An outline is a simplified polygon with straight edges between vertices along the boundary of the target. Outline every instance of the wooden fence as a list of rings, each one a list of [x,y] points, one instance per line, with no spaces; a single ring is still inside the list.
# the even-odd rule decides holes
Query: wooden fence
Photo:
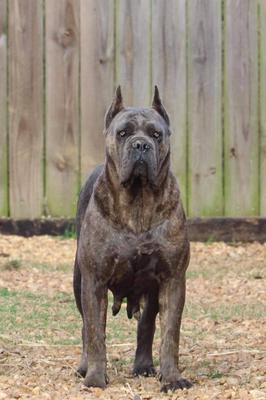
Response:
[[[158,84],[165,104],[170,114],[173,128],[172,145],[172,167],[179,180],[185,205],[190,216],[266,216],[266,0],[18,0],[0,0],[0,215],[15,218],[32,218],[44,215],[59,216],[72,216],[75,211],[77,193],[88,172],[104,159],[103,117],[117,84],[121,83],[126,105],[149,105],[154,84]]]

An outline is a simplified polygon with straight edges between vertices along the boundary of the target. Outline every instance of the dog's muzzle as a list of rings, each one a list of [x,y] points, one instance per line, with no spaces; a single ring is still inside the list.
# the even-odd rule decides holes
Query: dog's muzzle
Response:
[[[139,137],[130,138],[125,149],[123,159],[122,166],[121,183],[124,184],[129,185],[133,183],[135,178],[139,178],[143,179],[143,182],[147,182],[154,183],[156,174],[156,162],[155,149],[153,145],[149,140],[149,138],[138,136]]]
[[[140,157],[145,153],[146,153],[151,149],[151,145],[144,139],[135,139],[137,140],[133,141],[131,145],[132,145],[133,151],[139,155]]]

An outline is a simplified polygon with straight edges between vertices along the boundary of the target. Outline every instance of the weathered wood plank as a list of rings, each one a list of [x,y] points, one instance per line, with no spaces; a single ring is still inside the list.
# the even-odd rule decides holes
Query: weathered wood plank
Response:
[[[174,1],[176,0],[155,0],[152,4],[152,71],[153,85],[158,85],[163,102],[170,116],[172,134],[171,139],[172,170],[177,177],[181,191],[183,201],[185,208],[187,203],[187,189],[186,152],[187,143],[186,130],[186,0]]]
[[[0,145],[0,216],[7,216],[8,212],[8,182],[7,159],[7,31],[6,33],[7,25],[7,5],[6,0],[1,0],[0,3],[0,78]]]
[[[10,210],[12,218],[35,217],[42,214],[43,188],[43,170],[42,166],[43,138],[43,48],[42,0],[11,0],[9,4],[9,22],[8,26],[9,34],[9,139],[10,148],[9,159],[10,183]]]
[[[223,215],[222,145],[222,119],[221,115],[222,107],[221,99],[222,77],[221,66],[222,50],[221,1],[191,0],[188,3],[188,117],[189,139],[189,170],[188,174],[189,210],[189,216],[208,216]]]
[[[80,16],[81,32],[81,168],[83,180],[97,165],[103,162],[104,158],[104,137],[103,133],[104,123],[104,116],[107,109],[112,100],[114,91],[114,28],[113,24],[114,16],[114,4],[113,0],[104,0],[97,2],[90,0],[81,0]]]
[[[266,243],[266,218],[259,218],[255,217],[249,218],[230,218],[218,217],[216,218],[192,218],[188,220],[188,227],[189,239],[192,241],[198,241],[202,242],[207,241],[242,242],[254,242]]]
[[[75,214],[76,204],[76,198],[79,186],[79,88],[79,0],[63,0],[55,2],[54,0],[46,0],[46,98],[46,184],[47,212],[55,216],[70,216]]]
[[[225,111],[225,214],[230,216],[253,215],[259,215],[259,210],[258,137],[258,126],[257,122],[258,108],[258,82],[257,21],[257,2],[252,0],[226,0],[225,5],[225,101],[224,107]]]
[[[260,143],[260,158],[261,162],[260,169],[260,215],[266,216],[266,4],[265,0],[260,0],[260,57],[260,97],[260,136],[261,134]]]
[[[117,49],[116,56],[116,78],[117,84],[122,84],[122,92],[126,105],[135,106],[144,106],[150,104],[151,91],[150,78],[151,80],[150,67],[150,33],[151,13],[150,2],[146,0],[135,0],[134,2],[130,0],[118,0],[116,9],[117,13],[116,18],[117,22],[116,33],[117,41],[116,45]]]
[[[266,243],[266,218],[258,218],[254,217],[252,218],[192,218],[188,219],[188,229],[189,239],[192,241],[206,242],[207,241],[243,242],[255,242]],[[75,229],[75,220],[68,218],[64,219],[56,218],[51,218],[15,220],[8,218],[0,218],[0,234],[14,234],[28,237],[35,235],[74,235]]]
[[[74,235],[75,229],[75,220],[68,218],[65,219],[61,218],[50,218],[28,219],[24,219],[16,220],[9,218],[0,218],[0,234],[17,235],[28,237],[32,236],[41,235],[50,235],[54,236],[61,235],[70,236]]]

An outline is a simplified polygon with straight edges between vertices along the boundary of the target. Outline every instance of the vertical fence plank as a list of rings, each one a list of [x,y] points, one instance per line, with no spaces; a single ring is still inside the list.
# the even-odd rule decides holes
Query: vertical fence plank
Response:
[[[260,167],[260,174],[261,172],[260,181],[260,212],[262,216],[266,216],[266,4],[265,0],[260,0],[260,39],[260,56],[261,54],[260,63],[260,78],[261,76],[260,83],[260,132],[261,136],[260,147],[261,150],[260,157],[261,162]]]
[[[221,4],[220,0],[211,1],[205,0],[189,0],[188,5],[188,117],[189,139],[189,170],[188,174],[189,210],[189,216],[211,216],[223,214],[222,146],[221,90],[222,86],[221,66],[222,50]]]
[[[170,116],[172,134],[171,141],[172,170],[177,177],[180,186],[183,202],[185,206],[187,201],[186,194],[186,188],[187,184],[186,179],[186,148],[187,144],[186,139],[186,0],[174,1],[176,0],[155,0],[152,4],[152,70],[153,86],[157,84],[165,106]]]
[[[253,0],[226,0],[225,5],[225,127],[225,214],[231,216],[258,215],[259,194],[258,153],[258,128],[257,124],[258,86],[257,18],[257,2]]]
[[[76,200],[79,183],[79,87],[79,1],[75,0],[46,0],[46,84],[46,190],[47,212],[55,216],[73,216],[76,208]]]
[[[122,84],[122,92],[126,105],[141,106],[149,105],[151,92],[150,81],[151,77],[150,72],[150,35],[151,13],[150,2],[147,0],[135,0],[134,2],[130,0],[121,0],[117,2],[117,14],[116,18],[117,22],[117,38],[116,77],[117,83]]]
[[[81,168],[83,180],[96,165],[103,162],[104,158],[104,147],[103,122],[105,113],[113,97],[114,85],[114,26],[113,22],[114,16],[114,5],[113,0],[104,0],[95,2],[94,0],[81,0],[81,61]]]
[[[6,60],[7,54],[7,34],[6,30],[7,26],[7,17],[6,13],[7,5],[6,0],[1,0],[0,3],[0,78],[0,145],[0,216],[6,216],[8,213],[8,182],[7,159],[7,111],[7,64]]]
[[[9,136],[10,152],[9,156],[10,186],[10,210],[12,218],[35,217],[40,216],[42,212],[43,184],[42,154],[43,146],[43,114],[42,110],[43,90],[42,55],[43,57],[42,36],[43,29],[42,22],[42,0],[10,0],[9,5]]]

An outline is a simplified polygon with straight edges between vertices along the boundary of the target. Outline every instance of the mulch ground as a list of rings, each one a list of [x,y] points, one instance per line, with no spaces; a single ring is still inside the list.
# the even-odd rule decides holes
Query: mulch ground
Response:
[[[193,243],[191,262],[188,272],[186,309],[183,318],[180,349],[180,366],[183,371],[183,375],[194,383],[193,389],[166,394],[160,394],[160,384],[156,378],[132,378],[131,367],[134,355],[135,344],[130,335],[130,340],[123,339],[112,330],[107,341],[109,386],[106,390],[84,388],[80,379],[74,373],[80,357],[80,344],[53,344],[44,337],[35,341],[29,340],[29,333],[26,328],[19,335],[12,332],[0,332],[0,399],[140,399],[237,399],[246,400],[251,399],[262,400],[266,399],[266,292],[265,284],[266,274],[266,244],[256,244]],[[59,293],[72,295],[72,270],[75,248],[75,240],[46,237],[25,238],[13,236],[0,236],[0,289],[22,293],[31,293],[35,296],[45,296],[52,299]],[[122,315],[123,329],[130,331],[137,325]],[[155,359],[158,359],[159,337],[157,335],[154,346]],[[107,324],[113,324],[113,318],[109,315]],[[76,324],[79,317],[76,313],[72,318]],[[79,328],[74,334],[80,338]]]

